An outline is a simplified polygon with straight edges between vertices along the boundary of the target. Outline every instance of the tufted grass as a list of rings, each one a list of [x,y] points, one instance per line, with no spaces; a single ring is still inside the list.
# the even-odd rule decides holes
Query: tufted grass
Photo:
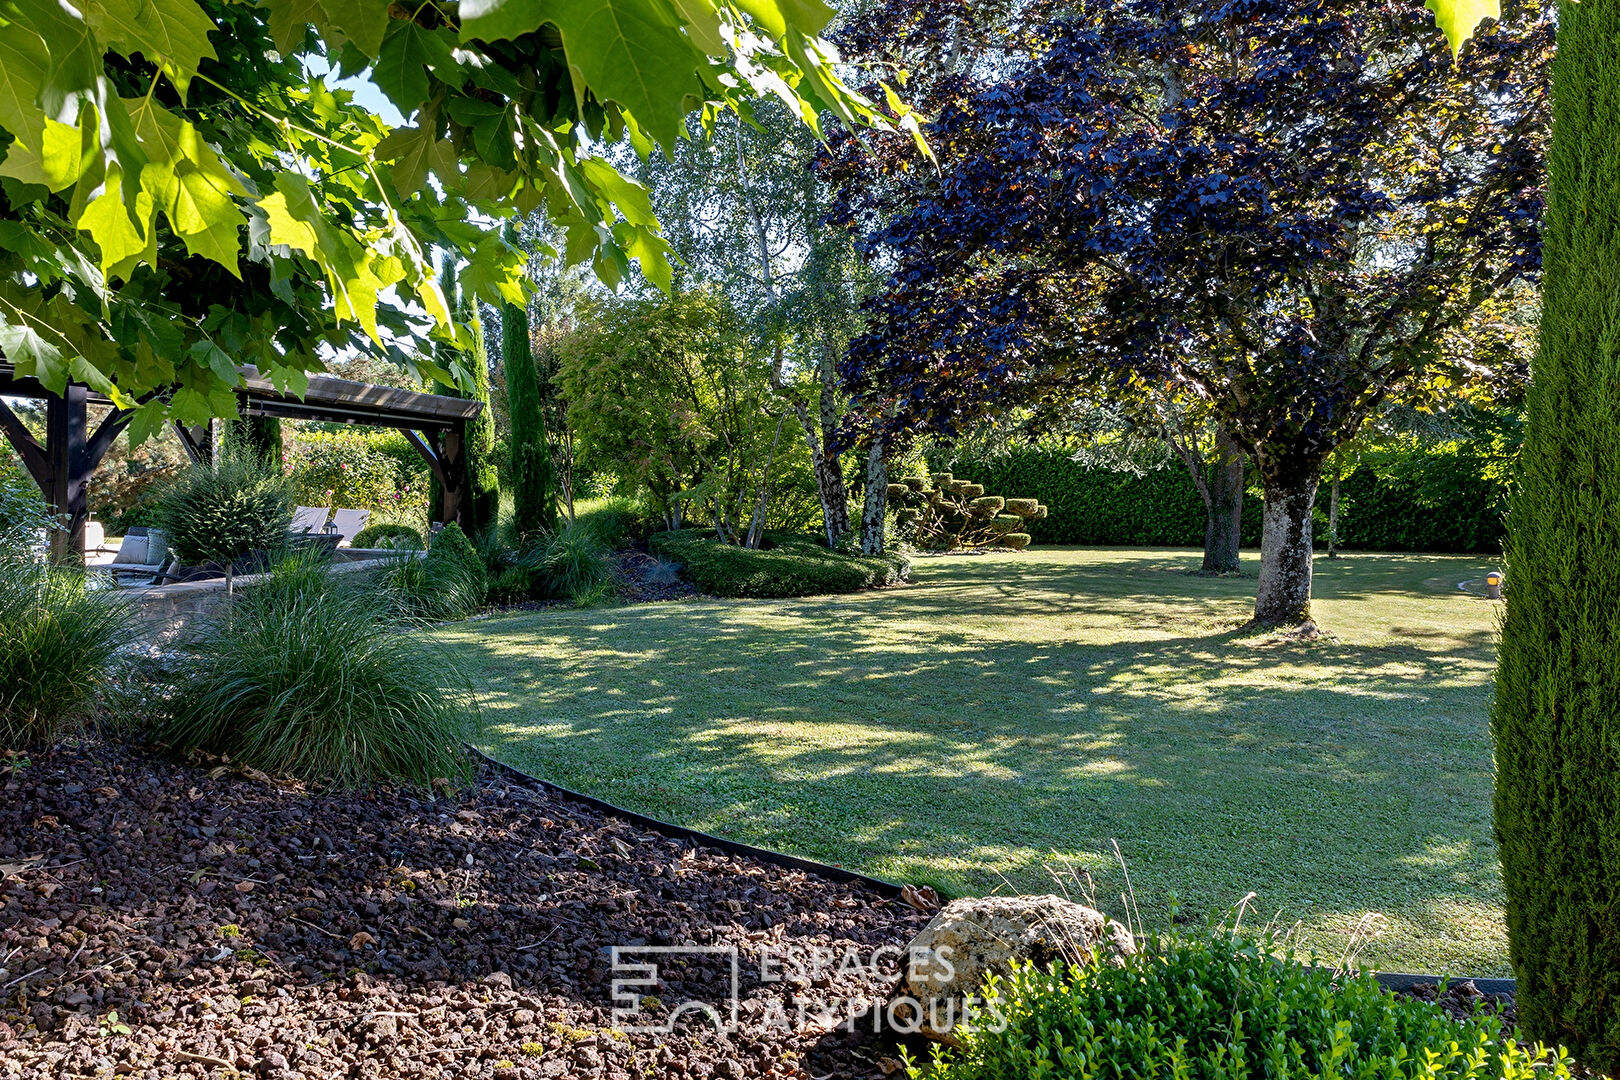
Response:
[[[1334,637],[1309,644],[1236,633],[1252,605],[1254,579],[1190,577],[1198,552],[1041,548],[1018,554],[916,559],[916,585],[855,595],[778,601],[707,601],[509,615],[437,631],[466,661],[485,704],[487,750],[521,767],[644,813],[780,850],[959,892],[1053,891],[1045,867],[1065,858],[1096,877],[1100,902],[1118,912],[1122,881],[1108,842],[1121,843],[1146,923],[1165,925],[1174,891],[1184,916],[1199,919],[1257,891],[1256,911],[1301,923],[1304,944],[1337,960],[1353,928],[1371,911],[1389,921],[1362,959],[1382,969],[1507,974],[1501,888],[1491,830],[1487,707],[1498,604],[1458,593],[1458,581],[1479,579],[1490,564],[1477,557],[1357,554],[1318,563],[1317,618]]]

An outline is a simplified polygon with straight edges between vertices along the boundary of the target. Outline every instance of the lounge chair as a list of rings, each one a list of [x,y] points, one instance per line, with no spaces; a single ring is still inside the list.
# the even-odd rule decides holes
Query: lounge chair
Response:
[[[347,544],[367,526],[371,511],[366,509],[339,509],[334,512],[331,528],[341,537],[340,544]]]
[[[329,508],[325,507],[316,508],[299,506],[295,510],[289,530],[293,535],[306,534],[318,534],[322,532],[326,525]]]
[[[117,569],[152,569],[161,565],[167,557],[167,544],[163,532],[159,529],[136,526],[129,528],[110,564]]]

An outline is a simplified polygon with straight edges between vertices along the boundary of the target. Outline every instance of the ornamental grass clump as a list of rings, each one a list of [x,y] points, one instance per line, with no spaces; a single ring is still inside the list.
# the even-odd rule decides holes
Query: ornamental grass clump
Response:
[[[397,617],[408,620],[446,621],[465,618],[483,606],[489,589],[488,575],[483,560],[459,526],[452,523],[439,532],[425,556],[413,551],[402,551],[380,575],[377,582],[385,607]]]
[[[76,568],[51,566],[16,551],[0,548],[0,748],[17,748],[49,742],[88,717],[113,676],[117,651],[129,640],[130,607],[111,590],[90,588],[85,572]]]
[[[1569,1076],[1569,1061],[1560,1051],[1521,1048],[1493,1014],[1458,1022],[1427,1002],[1392,996],[1369,975],[1349,977],[1274,954],[1273,944],[1212,932],[1206,935],[1173,935],[1143,941],[1141,951],[1117,964],[1101,961],[1079,966],[1021,967],[1009,979],[988,978],[978,1025],[958,1028],[959,1048],[937,1049],[927,1063],[906,1062],[911,1080],[1136,1080],[1143,1077],[1207,1080],[1311,1080],[1328,1077],[1398,1080],[1549,1080]]]
[[[350,787],[384,779],[418,783],[466,777],[471,767],[463,744],[477,728],[476,700],[463,673],[448,653],[412,628],[399,625],[363,581],[330,575],[318,561],[303,555],[277,564],[266,583],[247,589],[186,641],[167,713],[157,721],[155,735],[181,753],[199,748],[268,772]]]

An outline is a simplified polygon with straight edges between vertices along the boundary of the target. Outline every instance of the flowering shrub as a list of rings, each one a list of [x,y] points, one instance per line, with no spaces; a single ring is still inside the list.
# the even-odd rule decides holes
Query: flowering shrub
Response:
[[[413,495],[412,486],[402,478],[398,465],[392,457],[379,451],[365,437],[345,432],[333,433],[305,432],[300,435],[289,467],[297,487],[299,502],[306,505],[352,508],[386,508],[394,506]]]

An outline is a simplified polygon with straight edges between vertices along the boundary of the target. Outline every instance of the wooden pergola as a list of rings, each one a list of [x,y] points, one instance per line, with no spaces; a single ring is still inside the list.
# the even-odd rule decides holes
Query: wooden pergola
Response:
[[[237,408],[243,417],[267,417],[398,428],[426,460],[443,493],[436,520],[465,524],[467,473],[464,449],[468,424],[484,407],[480,401],[425,393],[319,375],[311,376],[303,397],[280,391],[252,366],[242,366]],[[63,519],[65,529],[52,533],[52,558],[83,560],[88,483],[116,438],[134,417],[86,385],[70,383],[62,395],[47,390],[35,379],[16,376],[15,366],[0,359],[0,396],[43,400],[46,404],[46,430],[43,444],[0,399],[0,426],[54,512]],[[176,424],[175,429],[192,460],[211,460],[211,438],[208,427],[189,428]],[[91,432],[88,411],[90,405],[106,406],[111,410]]]

